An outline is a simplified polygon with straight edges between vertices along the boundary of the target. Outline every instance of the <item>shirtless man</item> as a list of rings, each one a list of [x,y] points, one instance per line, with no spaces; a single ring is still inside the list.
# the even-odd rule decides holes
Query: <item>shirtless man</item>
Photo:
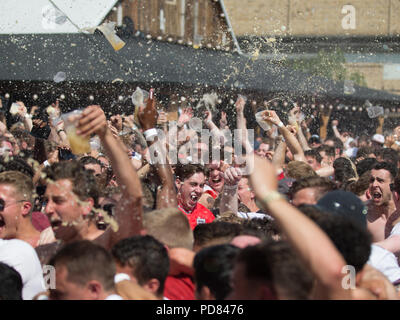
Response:
[[[380,162],[375,165],[371,171],[370,184],[368,191],[371,197],[368,207],[367,222],[367,226],[373,237],[373,242],[378,242],[385,239],[389,236],[393,226],[392,224],[398,215],[394,199],[397,195],[391,190],[393,185],[394,179],[397,174],[397,169],[392,165],[386,162]]]

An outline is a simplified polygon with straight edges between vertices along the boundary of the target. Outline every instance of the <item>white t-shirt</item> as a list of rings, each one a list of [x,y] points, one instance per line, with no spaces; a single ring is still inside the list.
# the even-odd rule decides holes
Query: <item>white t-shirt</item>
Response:
[[[381,272],[393,283],[400,279],[400,268],[396,256],[391,252],[377,245],[371,244],[371,253],[369,259],[367,263]]]
[[[400,223],[397,223],[392,229],[390,234],[389,237],[396,235],[400,235]]]
[[[109,296],[104,299],[106,300],[124,300],[122,297],[116,294],[113,294],[109,295]]]
[[[8,240],[0,239],[0,261],[12,267],[20,273],[23,283],[22,296],[24,300],[32,300],[33,297],[40,292],[45,291],[43,273],[39,259],[35,251],[31,245],[24,241],[16,239]]]
[[[259,218],[261,219],[266,218],[270,220],[274,220],[273,219],[270,215],[262,213],[254,212],[244,212],[238,211],[237,214],[238,217],[246,219],[250,219]]]

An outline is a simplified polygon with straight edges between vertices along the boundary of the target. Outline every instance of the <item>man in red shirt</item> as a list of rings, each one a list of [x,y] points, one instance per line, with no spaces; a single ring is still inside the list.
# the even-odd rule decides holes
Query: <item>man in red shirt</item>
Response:
[[[215,218],[211,211],[198,202],[204,191],[205,179],[206,179],[203,166],[194,164],[188,164],[186,165],[178,165],[175,170],[176,178],[175,183],[178,190],[178,207],[181,212],[185,213],[189,220],[192,230],[199,224],[212,222]]]

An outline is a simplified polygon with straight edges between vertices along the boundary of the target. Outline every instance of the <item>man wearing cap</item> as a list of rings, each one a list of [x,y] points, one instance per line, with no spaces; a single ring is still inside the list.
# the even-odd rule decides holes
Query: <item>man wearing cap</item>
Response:
[[[321,198],[317,203],[316,207],[323,211],[327,212],[348,218],[352,220],[363,228],[366,228],[366,222],[368,209],[358,197],[354,194],[350,192],[341,190],[335,190],[328,193]]]

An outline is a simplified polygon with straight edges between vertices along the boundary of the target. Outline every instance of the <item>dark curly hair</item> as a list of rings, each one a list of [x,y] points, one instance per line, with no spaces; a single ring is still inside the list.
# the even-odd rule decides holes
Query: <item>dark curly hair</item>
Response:
[[[304,205],[299,207],[302,212],[310,218],[327,234],[343,257],[348,265],[354,266],[356,272],[360,271],[368,261],[370,255],[372,239],[370,233],[365,229],[358,225],[348,218],[342,216],[326,213],[313,206]]]

